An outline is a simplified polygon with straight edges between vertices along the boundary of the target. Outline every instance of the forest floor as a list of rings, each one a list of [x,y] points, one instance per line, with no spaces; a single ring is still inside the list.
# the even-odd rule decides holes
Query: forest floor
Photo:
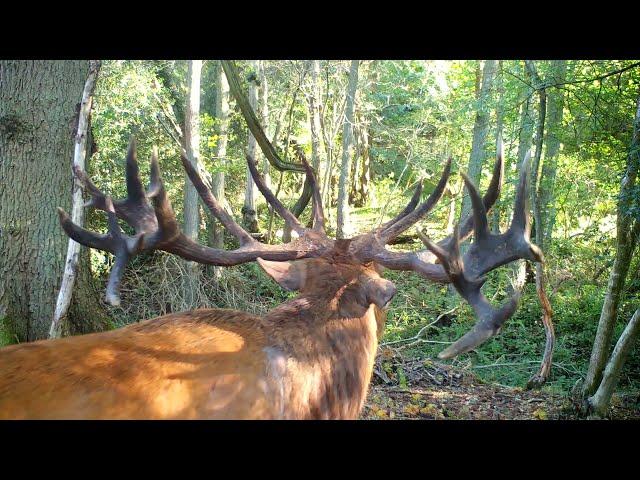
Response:
[[[395,357],[386,360],[384,369],[380,360],[376,364],[373,380],[361,419],[374,420],[460,419],[471,420],[578,420],[575,409],[567,396],[543,390],[529,390],[484,382],[471,373],[437,362]],[[611,419],[640,419],[640,399],[637,394],[615,395],[612,404]]]

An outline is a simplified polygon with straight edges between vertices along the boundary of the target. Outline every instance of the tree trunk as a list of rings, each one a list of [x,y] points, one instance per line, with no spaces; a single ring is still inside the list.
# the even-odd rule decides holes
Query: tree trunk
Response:
[[[226,166],[226,155],[228,138],[229,96],[229,85],[225,74],[220,65],[217,65],[217,69],[215,117],[218,119],[218,131],[217,129],[218,140],[216,146],[216,163],[221,167]],[[224,171],[219,171],[213,176],[212,189],[212,193],[221,205],[225,205],[225,175]],[[213,224],[211,240],[211,247],[223,249],[224,245],[224,229],[218,221],[213,218]]]
[[[598,389],[594,395],[588,399],[590,409],[599,416],[603,416],[607,413],[613,393],[619,380],[622,369],[640,331],[640,309],[637,309],[621,335],[614,349],[610,359],[604,372],[602,380]]]
[[[348,196],[349,176],[353,145],[353,129],[355,106],[355,98],[357,90],[359,61],[354,59],[351,63],[348,86],[346,94],[347,98],[345,114],[345,119],[343,125],[343,140],[341,170],[338,192],[337,227],[336,235],[338,239],[345,238],[346,234],[351,232],[344,232],[348,223]]]
[[[73,187],[71,172],[77,116],[89,66],[87,61],[4,61],[0,62],[0,310],[0,317],[9,336],[20,341],[30,341],[47,338],[60,280],[64,267],[68,238],[60,226],[56,211],[58,206],[70,211]],[[95,295],[90,275],[81,274],[89,271],[88,255],[84,251],[79,260],[79,272],[68,317],[71,333],[75,333],[77,325],[83,330],[99,330],[105,327],[108,320]]]
[[[309,62],[308,68],[311,70],[311,93],[308,100],[309,108],[310,127],[312,146],[312,165],[316,172],[318,180],[322,179],[321,156],[320,148],[321,150],[320,134],[321,130],[320,117],[320,112],[321,98],[319,81],[320,69],[320,63],[317,59]]]
[[[187,105],[185,111],[184,145],[188,161],[193,165],[196,171],[200,171],[199,161],[200,153],[200,100],[202,60],[190,60],[188,65],[187,82]],[[199,213],[198,193],[185,172],[184,188],[183,233],[192,240],[197,240],[200,222]],[[181,310],[195,308],[197,300],[196,295],[200,268],[198,263],[185,260],[186,272],[182,279],[183,304],[177,307]]]
[[[533,226],[535,233],[536,244],[543,249],[543,233],[541,215],[539,185],[538,187],[540,165],[541,161],[547,110],[547,98],[546,89],[541,87],[543,82],[538,75],[533,61],[526,60],[526,63],[533,79],[538,88],[539,102],[537,129],[536,127],[535,154],[532,160],[531,173],[531,182],[530,197],[533,213]],[[541,267],[541,263],[536,263],[536,271]]]
[[[200,170],[199,165],[200,147],[199,149],[200,137],[200,125],[199,121],[200,111],[200,91],[202,64],[202,60],[189,60],[187,80],[188,90],[187,94],[188,100],[185,116],[184,141],[188,160],[195,167],[196,171]],[[184,234],[192,239],[197,239],[199,227],[199,216],[198,193],[185,172],[184,195],[184,217],[183,230]]]
[[[243,225],[246,230],[251,233],[258,232],[256,205],[256,197],[257,189],[248,167],[246,169],[245,198],[242,210],[243,218]],[[249,90],[248,99],[250,107],[254,112],[258,112],[258,92],[257,73],[259,69],[260,60],[256,61],[251,61],[250,64],[253,74],[252,79],[249,83]],[[247,152],[248,156],[254,159],[259,166],[258,152],[256,138],[249,131]]]
[[[99,60],[90,61],[89,72],[82,95],[74,144],[73,168],[82,171],[86,171],[86,159],[87,150],[92,145],[86,143],[89,136],[89,125],[94,89],[101,64]],[[81,245],[69,238],[64,272],[49,333],[49,338],[59,338],[61,334],[61,326],[67,314],[72,297],[76,278]],[[73,188],[71,220],[79,226],[84,226],[84,210],[82,188],[77,178],[73,175]]]
[[[360,136],[360,126],[358,117],[356,113],[356,122],[353,126],[352,132],[353,148],[354,155],[352,155],[349,179],[349,185],[348,204],[355,207],[358,202],[358,190],[357,186],[359,179],[360,149],[361,151]]]
[[[497,60],[486,60],[482,72],[482,83],[477,98],[477,103],[476,114],[473,131],[473,136],[472,147],[467,170],[467,176],[478,186],[481,175],[482,167],[485,156],[485,151],[486,141],[489,129],[490,117],[488,106],[490,98],[490,94],[496,73],[498,64]],[[471,209],[470,198],[465,190],[462,207],[461,218],[466,218]]]
[[[359,183],[358,188],[358,198],[359,202],[356,206],[362,207],[372,200],[371,195],[370,183],[371,181],[371,161],[369,153],[369,147],[370,143],[369,138],[369,131],[365,122],[363,122],[359,130],[360,136],[360,140],[359,144],[361,148],[360,152],[361,158],[361,166]]]
[[[540,180],[539,199],[541,214],[541,238],[546,246],[550,241],[555,220],[554,191],[558,157],[560,149],[559,133],[562,127],[564,100],[564,91],[555,87],[549,91],[548,120],[545,144],[546,148],[545,157]],[[556,60],[551,62],[551,75],[554,83],[565,82],[567,60]]]
[[[262,126],[268,137],[269,125],[268,89],[268,83],[264,67],[264,61],[259,61],[259,70],[258,72],[260,88],[259,90],[260,94],[260,107]],[[265,183],[269,189],[271,189],[270,166],[269,162],[266,156],[263,156],[263,162],[262,172]]]
[[[530,149],[533,142],[533,132],[534,124],[532,102],[533,89],[527,85],[523,85],[520,94],[519,100],[522,104],[520,115],[520,131],[517,155],[518,157],[518,168],[522,165],[527,152]],[[524,68],[524,78],[527,83],[531,83],[531,76],[528,69]]]
[[[535,236],[538,247],[543,248],[543,237],[542,218],[540,202],[542,183],[538,184],[538,177],[542,152],[547,112],[547,94],[542,81],[538,74],[533,61],[526,60],[525,64],[538,90],[539,99],[538,120],[536,135],[536,148],[531,171],[531,202],[533,211]],[[546,382],[549,376],[552,363],[553,351],[555,343],[555,333],[552,321],[553,310],[545,292],[545,282],[543,264],[539,262],[535,264],[535,277],[536,287],[543,309],[543,315],[542,320],[545,328],[546,338],[545,350],[539,371],[529,379],[528,388],[539,387]]]
[[[613,331],[617,317],[617,311],[633,254],[637,244],[637,238],[640,228],[640,222],[633,217],[634,202],[638,202],[634,194],[636,187],[636,182],[640,160],[640,95],[637,102],[631,143],[627,160],[627,169],[621,181],[617,210],[617,235],[616,258],[610,276],[593,347],[589,367],[582,390],[583,399],[586,399],[595,392],[602,379],[602,374],[611,347]]]
[[[531,83],[531,76],[528,69],[524,67],[524,78],[527,83],[522,85],[519,97],[519,103],[521,103],[520,118],[520,129],[517,156],[517,176],[520,174],[525,156],[531,147],[533,142],[533,131],[534,125],[533,114],[533,110],[531,101],[534,90],[527,84]],[[527,262],[524,260],[518,260],[514,263],[512,268],[515,278],[526,279],[526,274]]]
[[[496,148],[498,148],[498,142],[502,139],[504,114],[504,95],[503,62],[499,60],[498,65],[498,72],[496,76],[497,104],[496,102]],[[493,233],[500,233],[500,219],[501,215],[499,202],[498,201],[491,210],[490,228]]]

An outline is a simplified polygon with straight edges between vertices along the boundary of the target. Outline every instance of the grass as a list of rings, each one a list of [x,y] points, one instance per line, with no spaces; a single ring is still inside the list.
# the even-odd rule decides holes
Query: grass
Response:
[[[0,317],[0,348],[6,346],[16,343],[16,340],[11,335],[5,325],[6,317]]]

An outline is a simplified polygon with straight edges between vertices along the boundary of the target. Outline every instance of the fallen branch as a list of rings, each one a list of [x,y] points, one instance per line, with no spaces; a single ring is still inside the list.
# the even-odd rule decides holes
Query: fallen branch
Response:
[[[84,171],[87,146],[87,134],[94,90],[101,64],[100,60],[90,60],[89,65],[89,72],[84,88],[78,116],[78,123],[74,140],[75,144],[73,162],[73,170]],[[66,315],[71,301],[77,270],[80,249],[81,245],[73,240],[69,239],[64,272],[49,333],[49,338],[59,338],[61,334],[61,324]],[[82,226],[84,222],[84,207],[81,186],[76,175],[73,175],[73,186],[71,219],[77,225]]]

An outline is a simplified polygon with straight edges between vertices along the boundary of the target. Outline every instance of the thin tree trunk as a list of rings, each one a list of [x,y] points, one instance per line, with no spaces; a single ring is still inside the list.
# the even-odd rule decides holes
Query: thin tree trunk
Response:
[[[70,174],[74,148],[75,130],[89,63],[85,61],[24,61],[0,60],[0,253],[0,318],[9,337],[18,341],[32,341],[48,337],[69,240],[61,228],[55,211],[58,206],[70,211],[74,183]],[[77,277],[72,302],[66,322],[74,334],[78,325],[84,330],[94,331],[103,329],[108,322],[91,282],[91,276],[80,273]],[[78,272],[89,271],[88,254],[82,253],[79,260]]]
[[[349,82],[346,94],[347,98],[344,124],[343,125],[343,140],[341,170],[338,191],[337,228],[336,234],[338,239],[345,238],[350,232],[345,231],[348,224],[348,192],[350,165],[353,147],[353,130],[355,106],[355,100],[357,89],[359,61],[353,60],[350,67]]]
[[[626,172],[621,181],[617,210],[617,237],[616,256],[610,276],[593,347],[588,370],[582,390],[583,399],[590,397],[596,390],[601,381],[603,372],[611,347],[613,331],[617,317],[617,311],[633,254],[638,241],[639,222],[633,218],[633,202],[638,202],[634,194],[640,161],[640,95],[637,101],[632,138],[628,156]]]
[[[551,238],[556,216],[554,191],[560,145],[559,133],[562,127],[564,100],[564,91],[556,88],[550,90],[548,107],[549,115],[545,144],[546,145],[545,158],[540,179],[539,200],[541,212],[541,222],[540,227],[544,244],[548,244]],[[556,60],[551,62],[551,72],[553,83],[565,82],[567,60]]]
[[[357,184],[359,180],[359,167],[361,155],[360,132],[360,127],[357,112],[356,115],[356,121],[353,127],[352,133],[353,147],[353,151],[354,153],[352,157],[349,179],[349,187],[348,204],[355,207],[358,202],[358,193]]]
[[[86,171],[85,160],[87,149],[88,130],[94,90],[101,63],[98,59],[90,61],[89,72],[82,96],[76,131],[73,162],[73,168],[82,171]],[[72,297],[73,288],[75,283],[81,245],[69,238],[64,272],[49,333],[49,338],[58,338],[61,334],[61,324],[66,316]],[[84,205],[81,186],[75,175],[73,175],[73,187],[71,219],[76,225],[84,226]]]
[[[201,82],[202,60],[189,60],[187,80],[188,90],[188,100],[187,107],[185,111],[185,121],[184,136],[185,148],[189,162],[199,171],[200,143],[200,127],[199,123],[200,109],[200,88]],[[197,239],[199,227],[199,216],[198,193],[185,173],[184,194],[184,214],[183,233],[191,239]]]
[[[613,351],[605,370],[600,384],[595,394],[588,399],[590,409],[599,416],[604,416],[608,411],[613,393],[618,383],[622,369],[640,331],[640,309],[637,309],[633,315],[619,339]]]
[[[531,84],[531,76],[527,68],[523,68],[524,72],[524,78],[527,83],[522,85],[519,97],[519,103],[521,103],[520,118],[520,128],[517,155],[517,174],[520,174],[525,157],[532,145],[533,141],[533,137],[534,121],[533,116],[532,97],[534,90],[527,84]],[[518,260],[514,263],[512,268],[515,278],[522,279],[526,279],[527,262],[524,260]]]
[[[260,107],[262,126],[268,137],[269,125],[268,89],[268,83],[264,66],[264,61],[260,61],[258,75],[259,73],[260,95]],[[265,183],[271,190],[270,165],[268,159],[263,155],[263,164],[262,171]]]
[[[216,147],[216,162],[222,169],[226,164],[226,155],[228,138],[229,96],[229,85],[225,74],[222,68],[218,65],[217,70],[215,115],[218,121],[218,139]],[[224,171],[219,171],[213,176],[212,189],[212,193],[222,206],[225,204],[225,175]],[[212,247],[222,249],[224,246],[224,227],[216,220],[214,220],[212,231]],[[215,271],[220,272],[219,267]]]
[[[200,151],[200,93],[202,65],[202,60],[190,60],[188,65],[187,82],[187,105],[185,111],[184,146],[187,158],[198,172],[200,169],[199,163]],[[193,240],[197,240],[200,221],[199,212],[198,193],[185,173],[184,188],[183,233]],[[182,304],[178,306],[179,311],[197,307],[197,285],[199,281],[200,266],[197,262],[185,261],[186,272],[182,279]]]
[[[526,60],[526,66],[538,89],[539,100],[538,119],[536,134],[536,148],[531,171],[531,200],[533,212],[536,244],[543,249],[543,234],[540,203],[540,192],[538,184],[538,174],[540,166],[543,144],[547,110],[547,98],[546,89],[542,86],[542,82],[532,61]],[[536,287],[543,309],[543,315],[542,319],[545,329],[546,343],[540,370],[531,377],[528,383],[529,388],[541,387],[547,380],[550,374],[555,340],[555,333],[552,321],[553,310],[545,292],[545,282],[543,264],[539,262],[535,266],[535,274]]]
[[[308,100],[311,138],[312,144],[312,165],[317,175],[318,179],[322,179],[321,156],[320,148],[321,150],[320,134],[321,130],[320,117],[320,106],[321,98],[319,81],[320,69],[320,63],[317,59],[309,62],[308,68],[311,72],[311,93]]]
[[[482,168],[485,156],[486,141],[489,129],[490,120],[490,116],[488,108],[490,95],[497,69],[498,63],[496,60],[486,60],[482,72],[482,83],[478,95],[475,122],[474,121],[472,148],[468,164],[467,174],[474,184],[478,185],[480,180]],[[470,198],[465,190],[462,207],[461,218],[466,218],[471,209]]]
[[[496,102],[496,146],[502,138],[504,111],[504,92],[503,69],[503,62],[499,60],[498,67],[498,72],[496,76],[497,104]],[[491,230],[495,233],[499,233],[500,229],[500,220],[501,214],[499,201],[491,210]]]
[[[538,88],[539,99],[538,118],[536,133],[535,147],[535,154],[532,161],[531,174],[531,183],[530,196],[534,220],[535,239],[538,246],[543,249],[543,233],[541,217],[540,198],[538,182],[539,182],[539,173],[543,146],[547,107],[547,96],[545,88]],[[532,77],[538,86],[542,86],[542,81],[538,75],[533,61],[526,60],[527,67],[530,71]],[[538,263],[536,269],[542,265]]]
[[[246,167],[245,197],[242,210],[243,220],[243,225],[247,231],[253,233],[258,232],[256,205],[256,199],[257,189],[248,167]],[[248,101],[251,108],[254,112],[258,112],[258,94],[257,73],[259,69],[260,60],[250,62],[251,68],[255,76],[249,83]],[[248,140],[247,155],[252,158],[259,164],[258,152],[256,139],[253,134],[249,132]]]

